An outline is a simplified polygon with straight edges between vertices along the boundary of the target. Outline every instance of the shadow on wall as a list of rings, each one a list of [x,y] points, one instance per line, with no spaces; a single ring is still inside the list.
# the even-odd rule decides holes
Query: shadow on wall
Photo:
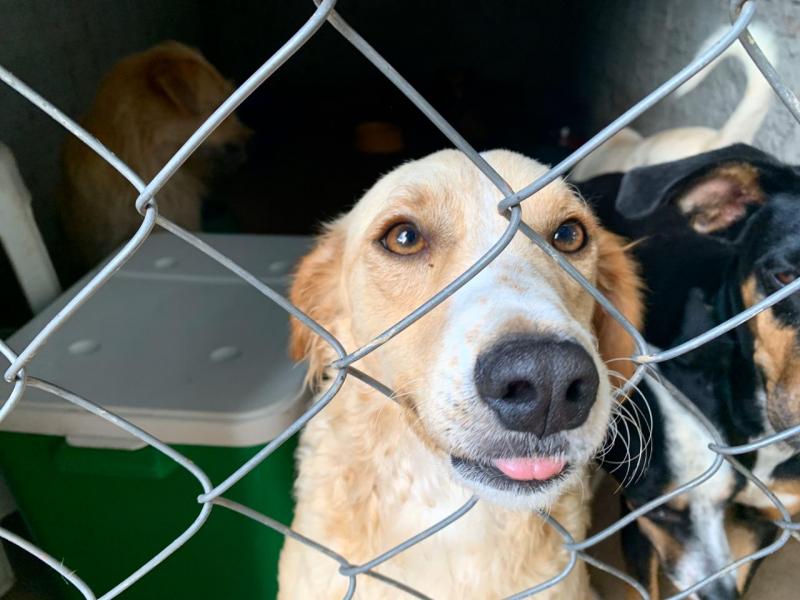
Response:
[[[584,3],[581,31],[585,34],[579,69],[585,75],[581,96],[584,105],[591,106],[588,122],[590,133],[599,130],[689,62],[700,43],[720,25],[729,23],[728,0],[697,2],[693,0],[645,0],[634,2],[627,0],[611,0],[601,3]],[[633,125],[645,136],[670,127],[701,125],[719,127],[736,107],[745,86],[744,71],[732,59],[717,68],[699,87],[681,99],[669,98],[649,111]],[[800,51],[800,2],[758,2],[755,20],[771,30],[777,41],[781,64],[778,69],[785,81],[794,89],[800,88],[800,73],[794,68]],[[800,128],[775,96],[772,107],[753,144],[790,163],[800,162]]]

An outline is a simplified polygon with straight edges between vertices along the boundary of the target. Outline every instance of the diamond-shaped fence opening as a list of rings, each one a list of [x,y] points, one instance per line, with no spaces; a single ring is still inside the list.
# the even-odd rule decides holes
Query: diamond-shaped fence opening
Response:
[[[348,377],[353,376],[390,398],[393,390],[351,366],[441,304],[500,255],[516,235],[526,236],[591,294],[636,340],[638,369],[628,385],[635,386],[648,366],[673,359],[715,339],[800,289],[799,279],[718,326],[674,348],[653,353],[636,330],[605,297],[521,219],[520,204],[555,179],[563,175],[598,146],[672,92],[739,39],[792,115],[800,122],[800,104],[745,30],[755,14],[757,0],[731,3],[732,26],[724,36],[666,82],[615,120],[569,157],[520,190],[514,190],[448,122],[396,70],[334,10],[335,0],[322,0],[306,23],[217,109],[150,182],[144,182],[102,144],[11,73],[0,66],[0,79],[97,152],[139,192],[133,209],[141,214],[141,226],[123,248],[60,310],[18,354],[0,341],[0,350],[10,364],[4,376],[14,387],[0,408],[0,420],[8,416],[28,388],[36,388],[108,421],[168,457],[196,478],[202,488],[195,520],[182,534],[101,597],[105,600],[114,598],[148,574],[202,528],[214,506],[233,511],[308,546],[339,563],[341,576],[349,581],[345,598],[353,597],[359,577],[372,577],[412,597],[425,598],[424,594],[375,570],[380,565],[458,520],[480,501],[474,497],[443,520],[364,564],[354,564],[324,545],[322,540],[309,539],[265,515],[222,496],[304,426],[334,398]],[[170,222],[158,213],[158,192],[216,127],[328,22],[362,54],[444,134],[499,189],[503,197],[497,209],[509,221],[505,232],[477,262],[402,320],[360,348],[348,351],[333,335],[265,283],[201,239]],[[52,383],[35,378],[36,353],[138,250],[157,225],[183,240],[247,283],[322,338],[339,357],[331,366],[336,372],[327,388],[300,418],[222,481],[212,482],[202,470],[177,451],[145,431],[92,402]],[[732,563],[672,597],[682,599],[742,565],[777,551],[800,526],[793,524],[787,509],[750,470],[744,468],[734,457],[773,444],[800,433],[800,426],[736,447],[727,446],[711,424],[681,396],[675,396],[710,432],[715,459],[699,477],[636,509],[586,540],[577,541],[556,521],[544,512],[540,517],[561,536],[570,561],[559,575],[528,590],[520,590],[511,598],[526,598],[557,584],[582,560],[625,581],[643,598],[649,598],[648,592],[629,576],[587,554],[587,550],[611,536],[641,516],[710,479],[726,461],[763,492],[782,517],[776,522],[782,531],[774,543]],[[71,583],[88,600],[96,597],[93,591],[64,564],[9,531],[0,528],[0,537],[39,558]]]

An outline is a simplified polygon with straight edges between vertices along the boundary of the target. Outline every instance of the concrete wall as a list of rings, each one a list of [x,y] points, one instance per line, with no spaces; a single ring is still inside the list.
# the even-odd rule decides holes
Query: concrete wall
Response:
[[[586,2],[582,28],[585,34],[583,60],[579,77],[586,82],[580,93],[585,106],[589,107],[588,131],[595,132],[685,65],[705,38],[723,23],[729,23],[728,0],[604,0],[600,2]],[[722,64],[702,84],[682,99],[668,98],[645,114],[634,126],[641,132],[650,133],[671,127],[692,125],[721,126],[737,103],[744,87],[744,75],[735,61],[729,60]],[[758,0],[756,20],[770,27],[777,39],[780,51],[779,71],[794,91],[800,89],[800,71],[798,64],[800,21],[800,0]],[[800,162],[800,128],[775,96],[771,110],[755,141],[756,145],[788,161]]]
[[[341,12],[437,105],[478,147],[501,145],[527,152],[543,140],[544,132],[568,124],[593,133],[689,61],[700,41],[720,23],[726,22],[728,0],[564,0],[560,2],[440,0],[434,3],[421,0],[341,0]],[[223,73],[241,82],[309,16],[314,5],[296,0],[268,0],[261,2],[197,2],[190,0],[0,0],[0,62],[71,116],[79,117],[87,108],[101,75],[120,57],[170,37],[199,46]],[[269,85],[242,108],[261,118],[252,125],[281,142],[280,127],[330,111],[332,122],[341,121],[340,106],[363,106],[364,118],[396,117],[405,110],[425,129],[431,129],[385,80],[328,26]],[[12,148],[33,195],[36,214],[48,242],[56,235],[53,195],[59,176],[58,159],[65,132],[6,86],[0,86],[0,139]],[[703,85],[681,100],[667,99],[635,123],[644,134],[677,125],[721,125],[736,104],[743,85],[743,75],[735,64],[723,64]],[[795,69],[800,27],[800,0],[759,0],[759,19],[770,25],[782,44],[781,71],[795,88],[800,88],[800,70]],[[483,138],[459,120],[458,109],[434,94],[438,70],[475,71],[476,85],[466,90],[464,102],[483,120]],[[788,160],[800,161],[800,138],[796,124],[776,101],[756,144]],[[277,118],[274,107],[294,106],[296,119]],[[438,136],[432,142],[439,147],[447,143]],[[423,143],[414,152],[430,150]]]

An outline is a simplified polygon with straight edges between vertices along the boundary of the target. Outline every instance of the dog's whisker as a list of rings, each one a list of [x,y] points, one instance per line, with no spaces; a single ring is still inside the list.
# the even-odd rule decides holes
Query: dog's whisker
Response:
[[[648,468],[650,456],[648,449],[650,445],[650,436],[644,437],[643,428],[638,413],[629,409],[624,403],[614,407],[614,423],[622,422],[624,426],[627,437],[623,438],[618,425],[613,432],[612,444],[614,439],[621,441],[625,449],[625,459],[619,463],[625,463],[627,467],[623,481],[627,484],[631,483],[638,479]],[[634,457],[631,447],[632,442],[630,425],[637,434],[640,441],[638,451]],[[606,460],[606,464],[614,464],[615,461]]]
[[[630,467],[630,460],[631,450],[630,446],[631,440],[631,432],[628,423],[629,419],[623,414],[618,411],[615,417],[615,421],[617,424],[616,435],[617,433],[617,439],[623,444],[624,450],[623,456],[625,457],[618,466],[624,465],[626,470],[623,478],[622,479],[623,481],[627,480]],[[619,428],[620,423],[624,428],[624,436],[623,433],[623,429]]]
[[[643,474],[647,470],[652,452],[652,419],[647,428],[647,435],[645,435],[643,425],[640,416],[644,417],[644,414],[635,402],[630,402],[620,407],[625,413],[631,417],[633,421],[633,425],[637,432],[640,445],[639,451],[635,457],[631,457],[631,460],[635,461],[634,470],[635,479],[632,479],[630,483],[637,481]],[[637,392],[641,395],[641,391]]]

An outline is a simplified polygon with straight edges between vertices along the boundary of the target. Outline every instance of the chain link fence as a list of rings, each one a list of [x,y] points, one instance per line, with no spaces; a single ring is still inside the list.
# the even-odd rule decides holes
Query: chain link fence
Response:
[[[639,366],[628,386],[635,385],[649,366],[678,357],[726,333],[800,289],[799,279],[734,317],[679,346],[656,353],[651,352],[641,335],[607,300],[542,238],[522,221],[520,203],[569,170],[601,144],[708,65],[738,38],[795,119],[800,123],[800,103],[762,53],[746,30],[761,0],[731,1],[731,29],[705,52],[614,121],[573,154],[522,189],[513,190],[456,130],[365,40],[334,9],[336,0],[321,0],[308,21],[210,116],[152,180],[146,183],[96,139],[0,65],[0,79],[97,152],[139,192],[134,208],[143,216],[140,227],[122,249],[48,322],[22,352],[16,353],[0,341],[0,351],[10,363],[4,378],[14,386],[0,408],[0,421],[10,413],[29,387],[42,390],[112,423],[169,457],[195,477],[202,487],[196,519],[181,535],[100,598],[110,600],[137,583],[201,529],[215,506],[240,513],[339,562],[341,576],[350,580],[345,600],[354,596],[359,576],[370,576],[414,598],[428,598],[424,594],[374,570],[380,565],[450,525],[471,510],[479,500],[475,497],[443,520],[364,564],[354,564],[329,548],[252,509],[226,499],[223,494],[269,456],[331,402],[347,378],[354,376],[390,398],[393,391],[351,365],[412,325],[443,302],[501,254],[517,233],[528,237],[602,305],[636,341],[638,354],[632,358]],[[211,246],[158,214],[157,193],[217,126],[327,23],[342,35],[401,91],[504,195],[497,209],[509,221],[504,233],[477,262],[412,313],[362,347],[350,352],[329,332],[256,277]],[[52,335],[136,253],[157,224],[221,264],[325,340],[339,356],[330,366],[336,373],[328,387],[300,418],[223,481],[215,483],[191,461],[145,431],[88,400],[49,382],[28,375],[29,366]],[[756,560],[779,550],[798,529],[785,506],[753,473],[741,466],[736,457],[800,434],[800,425],[745,445],[727,446],[714,428],[693,405],[680,397],[676,398],[702,422],[716,442],[710,445],[716,456],[706,470],[691,481],[646,504],[585,540],[577,541],[547,513],[540,515],[561,537],[570,559],[560,575],[529,589],[521,590],[510,598],[528,598],[559,583],[582,560],[624,581],[646,600],[649,594],[638,582],[617,569],[587,554],[587,550],[613,535],[639,517],[710,479],[726,461],[764,493],[780,514],[780,535],[768,546],[738,560],[671,597],[684,598],[749,561]],[[60,561],[10,531],[0,528],[0,537],[34,555],[75,586],[87,600],[98,598],[89,586]]]

